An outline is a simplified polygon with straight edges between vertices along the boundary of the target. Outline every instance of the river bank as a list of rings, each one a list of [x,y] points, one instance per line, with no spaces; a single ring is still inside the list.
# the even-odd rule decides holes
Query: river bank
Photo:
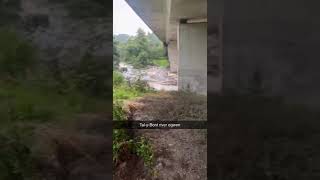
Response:
[[[119,68],[121,72],[127,81],[132,82],[133,82],[139,79],[147,82],[148,85],[152,88],[157,91],[176,91],[178,90],[177,81],[177,74],[173,73],[171,73],[169,69],[155,66],[150,66],[144,69],[137,69],[130,65],[122,62],[119,64]]]

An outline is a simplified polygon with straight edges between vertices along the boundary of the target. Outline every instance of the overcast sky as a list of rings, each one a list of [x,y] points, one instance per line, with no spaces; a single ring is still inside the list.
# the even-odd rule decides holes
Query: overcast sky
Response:
[[[135,35],[138,29],[138,28],[142,28],[144,31],[148,32],[152,32],[150,29],[131,8],[126,2],[125,0],[113,0],[113,34],[124,34]]]

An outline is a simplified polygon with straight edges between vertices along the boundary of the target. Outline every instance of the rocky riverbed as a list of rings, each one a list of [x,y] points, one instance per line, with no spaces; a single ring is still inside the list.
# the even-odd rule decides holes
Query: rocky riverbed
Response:
[[[177,81],[177,74],[171,73],[169,69],[159,67],[155,66],[150,66],[144,69],[137,69],[135,68],[131,65],[124,63],[120,63],[119,67],[126,80],[130,82],[133,82],[139,79],[147,82],[150,87],[158,91],[176,91],[178,90]]]

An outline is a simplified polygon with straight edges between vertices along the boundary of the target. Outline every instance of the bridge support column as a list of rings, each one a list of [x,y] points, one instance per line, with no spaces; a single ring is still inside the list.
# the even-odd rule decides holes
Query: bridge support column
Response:
[[[178,90],[185,90],[198,93],[198,94],[202,94],[207,95],[207,23],[195,23],[193,24],[180,24],[178,30],[178,57],[179,61],[178,68]]]
[[[174,73],[176,73],[178,68],[178,56],[177,41],[170,41],[167,48],[168,48],[168,56],[170,64],[170,71]]]

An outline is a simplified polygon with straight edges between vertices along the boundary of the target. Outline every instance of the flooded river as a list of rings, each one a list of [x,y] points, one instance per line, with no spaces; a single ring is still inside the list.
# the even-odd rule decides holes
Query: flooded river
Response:
[[[147,68],[143,69],[136,69],[131,65],[123,63],[120,63],[119,67],[120,67],[121,71],[124,76],[128,81],[133,82],[139,79],[139,78],[142,80],[147,82],[150,87],[158,91],[176,91],[178,90],[177,81],[177,74],[171,73],[170,73],[169,69],[159,67],[155,66],[151,66]]]

